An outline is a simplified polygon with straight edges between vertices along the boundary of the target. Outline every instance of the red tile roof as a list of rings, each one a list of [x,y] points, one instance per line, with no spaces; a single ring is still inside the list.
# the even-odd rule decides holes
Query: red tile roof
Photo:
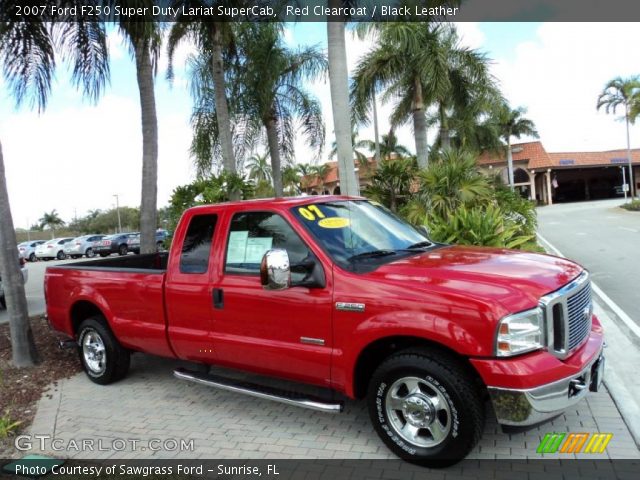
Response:
[[[623,164],[627,164],[627,154],[625,149],[596,152],[547,152],[540,141],[512,144],[513,161],[526,163],[526,167],[530,169],[545,168],[569,168],[583,166],[603,166]],[[493,165],[506,164],[506,156],[500,157],[483,152],[478,159],[478,165]],[[640,164],[640,149],[632,149],[632,164]]]
[[[325,162],[330,167],[328,173],[325,177],[323,183],[325,185],[335,183],[339,181],[338,165],[338,161]],[[300,181],[304,188],[313,188],[319,185],[319,180],[316,175],[307,175]],[[369,169],[375,170],[375,160],[371,156],[368,161]],[[369,172],[363,172],[361,167],[358,162],[354,159],[355,166],[359,169],[360,173],[365,175]],[[308,180],[308,184],[304,182]]]

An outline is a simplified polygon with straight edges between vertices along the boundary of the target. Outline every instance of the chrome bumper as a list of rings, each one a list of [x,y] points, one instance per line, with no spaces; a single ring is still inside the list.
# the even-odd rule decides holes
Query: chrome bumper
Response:
[[[579,374],[554,382],[531,389],[513,389],[494,387],[488,387],[489,392],[498,423],[511,426],[529,426],[537,424],[558,416],[569,407],[583,399],[589,391],[599,391],[603,377],[605,361],[602,350],[594,358]]]

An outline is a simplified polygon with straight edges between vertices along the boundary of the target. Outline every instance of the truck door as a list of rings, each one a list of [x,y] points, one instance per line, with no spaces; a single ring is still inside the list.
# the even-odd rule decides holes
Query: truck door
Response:
[[[286,248],[292,267],[313,261],[319,262],[309,247],[280,214],[268,211],[244,211],[237,213],[230,219],[221,274],[215,288],[221,301],[213,311],[214,343],[218,361],[229,366],[252,370],[258,373],[269,374],[326,386],[330,383],[330,365],[332,345],[331,324],[332,282],[330,272],[325,271],[325,286],[318,289],[296,286],[280,291],[263,290],[260,280],[259,270],[262,257],[270,248]],[[292,268],[292,282],[303,280],[305,272],[295,273]]]
[[[213,270],[210,266],[213,241],[216,233],[217,214],[197,214],[183,220],[189,223],[183,236],[179,231],[174,241],[181,242],[180,246],[174,245],[167,270],[168,274],[165,289],[165,301],[170,342],[178,357],[186,360],[210,363],[216,358],[211,337],[212,323],[212,309],[211,278]]]

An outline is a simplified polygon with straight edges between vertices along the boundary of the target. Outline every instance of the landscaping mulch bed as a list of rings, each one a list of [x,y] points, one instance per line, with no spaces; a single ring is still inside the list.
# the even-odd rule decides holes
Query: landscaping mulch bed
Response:
[[[66,338],[51,330],[43,316],[31,317],[31,325],[40,359],[39,364],[33,367],[17,369],[11,363],[10,333],[8,324],[0,325],[0,419],[5,418],[21,422],[12,435],[18,434],[30,425],[35,415],[38,401],[51,384],[55,385],[58,380],[70,377],[82,370],[76,349],[58,349],[58,340]],[[0,438],[0,452],[8,448],[12,442],[10,438]]]

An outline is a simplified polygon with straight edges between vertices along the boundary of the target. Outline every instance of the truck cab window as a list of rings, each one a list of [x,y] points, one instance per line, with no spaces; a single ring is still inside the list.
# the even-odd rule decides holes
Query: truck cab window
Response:
[[[180,262],[180,273],[197,274],[207,273],[212,240],[218,215],[210,214],[205,215],[195,215],[190,221],[181,251]]]
[[[273,248],[282,248],[288,252],[290,262],[292,266],[302,263],[313,255],[307,246],[287,222],[280,215],[269,212],[247,212],[235,214],[231,222],[226,256],[225,273],[250,274],[258,275],[262,258],[266,251]],[[305,274],[292,271],[292,281],[299,281],[303,279]]]

